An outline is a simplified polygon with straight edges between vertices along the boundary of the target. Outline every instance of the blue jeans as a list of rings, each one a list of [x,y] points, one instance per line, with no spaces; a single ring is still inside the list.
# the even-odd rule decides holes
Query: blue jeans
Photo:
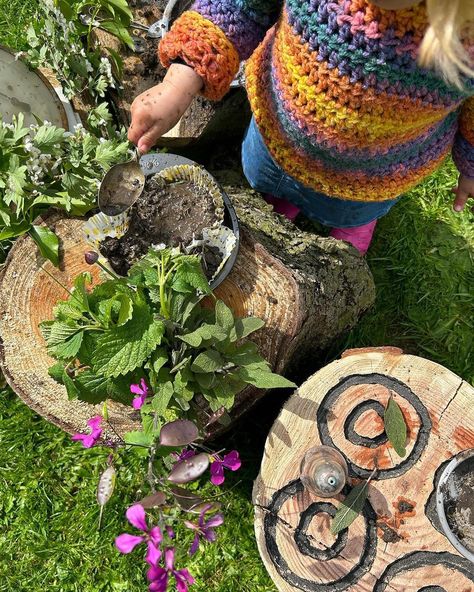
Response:
[[[338,199],[315,191],[303,185],[284,172],[274,161],[265,145],[253,117],[244,139],[242,147],[242,162],[244,173],[251,187],[262,193],[268,193],[276,197],[285,199],[297,206],[305,216],[329,227],[346,228],[361,226],[381,217],[387,213],[399,198],[380,202],[364,202]]]

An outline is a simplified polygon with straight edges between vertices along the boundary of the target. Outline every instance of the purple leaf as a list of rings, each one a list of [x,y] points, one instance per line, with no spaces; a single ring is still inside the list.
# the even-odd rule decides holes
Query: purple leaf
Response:
[[[160,444],[164,446],[176,447],[179,446],[185,446],[192,443],[198,438],[199,432],[197,426],[192,422],[188,420],[176,420],[163,426],[160,433]]]
[[[200,514],[203,508],[207,506],[210,509],[207,511],[216,511],[221,508],[221,504],[216,502],[212,503],[206,502],[199,496],[192,492],[184,488],[177,486],[173,486],[171,491],[178,505],[184,510],[191,513]]]
[[[168,478],[168,480],[174,483],[183,484],[193,481],[200,477],[207,469],[209,465],[209,456],[205,453],[201,453],[193,457],[176,463]]]

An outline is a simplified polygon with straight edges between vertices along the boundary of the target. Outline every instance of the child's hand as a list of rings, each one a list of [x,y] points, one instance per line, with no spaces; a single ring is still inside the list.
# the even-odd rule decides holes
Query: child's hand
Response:
[[[179,120],[191,103],[194,97],[202,87],[202,79],[188,66],[174,63],[169,69],[162,83],[137,96],[131,105],[131,123],[128,133],[128,139],[135,144],[142,153],[148,152],[160,137],[172,128]]]
[[[452,189],[456,196],[454,203],[454,209],[457,213],[463,211],[466,204],[469,199],[474,197],[474,179],[466,176],[462,174],[460,174],[457,187]]]

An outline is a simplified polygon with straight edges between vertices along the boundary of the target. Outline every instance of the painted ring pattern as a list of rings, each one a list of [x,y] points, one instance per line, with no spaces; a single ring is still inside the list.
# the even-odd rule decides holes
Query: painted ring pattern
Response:
[[[274,494],[269,505],[265,510],[264,525],[265,542],[268,553],[280,576],[292,586],[304,592],[341,592],[356,584],[361,577],[370,570],[374,562],[377,550],[377,540],[376,515],[369,501],[366,502],[361,513],[364,519],[366,530],[359,560],[348,573],[337,580],[322,583],[304,578],[293,572],[279,549],[277,538],[277,525],[281,522],[279,512],[286,501],[303,492],[304,487],[301,481],[297,479],[289,483]],[[314,508],[309,507],[302,515],[299,525],[294,532],[295,541],[299,549],[298,540],[308,527],[312,516],[321,512],[332,513],[332,509],[322,504],[317,504]],[[334,547],[343,549],[347,541],[345,537],[338,538],[326,556],[321,558],[325,561],[329,561],[332,557]],[[311,551],[315,548],[303,547],[305,551]],[[345,529],[342,533],[347,534],[349,529]]]
[[[396,466],[388,469],[380,469],[377,474],[377,480],[396,478],[404,474],[413,467],[420,458],[427,446],[432,425],[428,411],[415,393],[403,382],[380,373],[372,373],[368,374],[355,374],[346,377],[328,391],[318,408],[317,415],[317,426],[321,443],[328,446],[336,447],[329,431],[328,418],[335,408],[340,397],[352,386],[367,385],[380,385],[392,391],[409,402],[419,417],[420,425],[413,447],[409,455]],[[341,453],[345,458],[351,475],[363,479],[368,479],[372,471],[354,464],[341,449]],[[352,443],[357,445],[357,441]]]
[[[303,554],[322,561],[326,561],[337,557],[345,547],[348,539],[348,531],[346,530],[340,532],[332,546],[325,549],[321,549],[313,545],[310,538],[307,534],[307,530],[313,518],[319,514],[324,513],[333,518],[336,513],[336,507],[332,503],[324,502],[318,502],[310,505],[301,515],[300,522],[295,532],[295,541],[299,550]]]
[[[358,419],[365,413],[369,411],[374,411],[382,420],[384,415],[384,408],[382,404],[376,400],[370,399],[371,400],[364,401],[355,407],[347,417],[344,426],[344,434],[347,440],[355,444],[369,448],[376,448],[388,442],[388,439],[385,431],[374,437],[368,437],[362,436],[356,432],[355,425]]]
[[[392,590],[390,583],[398,574],[426,567],[441,565],[463,574],[468,579],[474,583],[474,573],[471,562],[463,557],[446,552],[438,552],[416,551],[397,560],[387,567],[375,585],[373,592],[383,592],[387,590]],[[447,592],[442,587],[436,586],[428,586],[423,588],[418,592]]]

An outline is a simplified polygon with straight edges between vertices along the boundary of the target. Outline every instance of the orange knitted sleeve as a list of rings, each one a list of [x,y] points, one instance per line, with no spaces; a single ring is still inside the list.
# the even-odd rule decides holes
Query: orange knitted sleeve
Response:
[[[460,172],[469,177],[474,178],[474,97],[469,97],[462,106],[459,121],[459,132],[453,150],[453,158]]]

